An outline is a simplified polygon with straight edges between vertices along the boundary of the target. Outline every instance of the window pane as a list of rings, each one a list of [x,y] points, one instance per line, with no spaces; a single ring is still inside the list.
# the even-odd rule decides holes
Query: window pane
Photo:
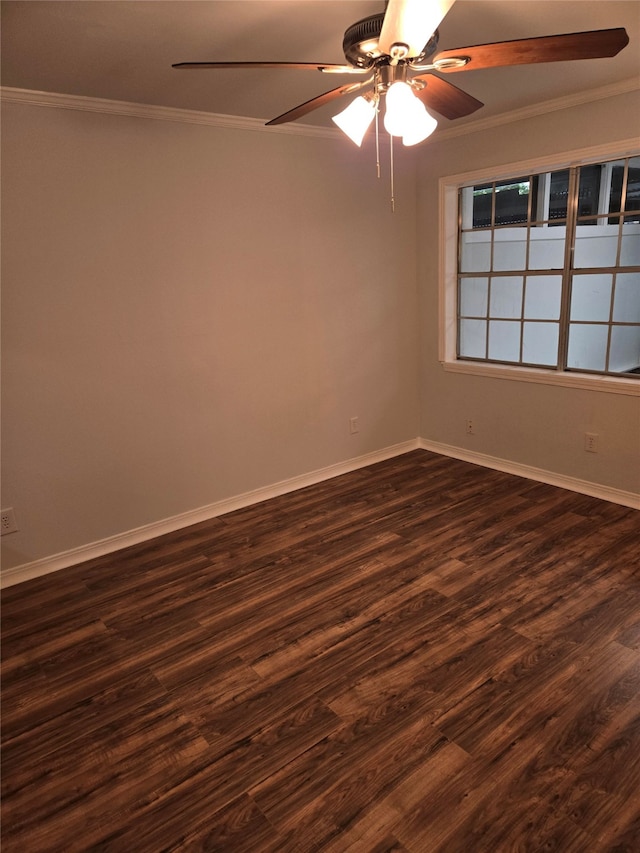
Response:
[[[512,361],[519,362],[520,358],[520,323],[509,321],[496,321],[489,322],[489,358],[500,361]]]
[[[622,227],[622,240],[620,262],[620,266],[640,266],[640,223],[625,222]]]
[[[526,266],[527,230],[525,226],[524,228],[508,228],[500,229],[494,232],[494,259],[493,266],[494,270],[524,270]]]
[[[551,174],[551,179],[548,218],[552,220],[559,219],[565,219],[567,215],[567,206],[569,175],[569,170],[563,170]]]
[[[527,221],[530,186],[529,178],[521,178],[496,184],[495,189],[495,224],[507,224]]]
[[[473,187],[473,228],[491,226],[491,221],[493,190],[492,184],[486,184]]]
[[[486,358],[486,321],[482,320],[472,320],[465,319],[460,320],[459,333],[460,357],[479,358]]]
[[[548,227],[533,229],[530,234],[530,246],[529,269],[562,269],[564,265],[566,226],[560,225],[553,228]]]
[[[471,317],[487,317],[488,289],[488,278],[462,278],[460,281],[460,312],[462,316]]]
[[[525,322],[523,336],[523,361],[530,364],[551,365],[555,366],[557,362],[559,327],[554,323],[529,323]]]
[[[580,167],[579,176],[578,205],[578,217],[591,216],[598,212],[598,206],[600,187],[601,169],[601,165],[589,165]]]
[[[621,273],[616,276],[614,303],[613,320],[617,322],[621,322],[640,323],[640,273],[635,272],[633,273]]]
[[[608,325],[593,325],[589,324],[581,325],[571,324],[569,332],[568,361],[569,368],[605,371],[605,365],[608,331]]]
[[[640,367],[640,326],[614,326],[612,332],[609,365],[609,371],[622,372],[632,370]]]
[[[573,279],[571,302],[571,320],[583,320],[608,321],[610,314],[612,274],[603,273],[601,274],[576,275]]]
[[[609,203],[607,208],[609,212],[616,213],[621,210],[623,179],[624,181],[625,161],[618,161],[611,164],[612,173],[611,174],[611,186],[610,190]]]
[[[575,268],[598,267],[607,267],[616,265],[616,260],[618,241],[618,226],[609,224],[592,227],[581,225],[577,225],[576,232],[574,263]]]
[[[523,281],[522,277],[493,277],[491,281],[490,317],[513,318],[520,318],[522,310],[522,291]]]
[[[528,276],[526,280],[525,304],[524,315],[526,319],[559,319],[560,314],[562,279],[561,275],[553,276],[544,276]]]
[[[627,185],[625,205],[625,210],[629,211],[633,210],[640,211],[640,157],[634,157],[629,160]]]
[[[491,231],[479,232],[466,232],[462,234],[461,241],[461,272],[482,272],[490,270],[491,256]]]

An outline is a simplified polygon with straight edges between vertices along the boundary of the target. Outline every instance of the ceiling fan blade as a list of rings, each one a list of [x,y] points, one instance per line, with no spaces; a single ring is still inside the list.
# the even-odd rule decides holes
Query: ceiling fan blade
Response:
[[[393,44],[403,44],[408,46],[408,57],[416,57],[420,55],[423,49],[453,4],[456,0],[389,0],[384,18],[379,40],[379,49],[386,54],[390,54]]]
[[[366,69],[346,65],[311,63],[281,62],[270,62],[251,61],[247,62],[184,62],[172,64],[173,69],[223,69],[236,68],[259,69],[271,68],[290,69],[314,70],[332,73],[366,73]]]
[[[524,39],[467,47],[442,51],[432,61],[437,71],[448,73],[463,70],[472,70],[495,67],[548,62],[613,57],[628,44],[629,40],[624,28],[610,29]],[[447,61],[458,58],[468,58],[468,62],[462,65],[447,67]]]
[[[273,119],[266,123],[269,126],[281,124],[293,121],[334,100],[344,95],[355,92],[372,83],[374,78],[372,76],[365,81],[343,85],[307,101],[300,105]]]
[[[414,93],[423,103],[426,107],[431,109],[448,119],[457,119],[468,115],[481,108],[484,104],[472,96],[447,81],[430,74],[426,74],[412,78],[425,83],[425,87],[421,89],[414,88]]]

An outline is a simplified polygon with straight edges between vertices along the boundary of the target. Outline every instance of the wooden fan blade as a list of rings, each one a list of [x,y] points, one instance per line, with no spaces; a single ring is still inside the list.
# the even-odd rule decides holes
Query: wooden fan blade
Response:
[[[629,40],[624,28],[610,29],[516,40],[454,49],[440,52],[432,61],[437,71],[449,73],[457,71],[526,64],[610,57],[614,56],[628,44]],[[447,67],[443,60],[459,58],[468,58],[468,62],[460,67]]]
[[[431,109],[448,119],[457,119],[468,115],[481,108],[484,104],[472,96],[447,81],[430,74],[425,74],[412,78],[425,83],[425,88],[420,89],[414,88],[414,93],[423,103],[426,107]]]
[[[315,70],[323,72],[338,73],[354,73],[359,74],[366,73],[366,69],[346,65],[311,63],[279,62],[262,62],[258,61],[240,62],[215,62],[184,62],[173,64],[171,68],[182,69],[231,69],[235,68],[258,69],[274,68],[287,69]]]
[[[455,0],[401,0],[389,0],[385,13],[379,40],[379,47],[382,53],[389,54],[394,43],[407,45],[409,58],[419,56],[427,43],[453,4]]]
[[[334,100],[344,95],[352,93],[357,91],[373,82],[373,78],[371,77],[365,81],[343,85],[307,101],[300,105],[273,119],[266,123],[267,126],[282,124],[293,121]]]

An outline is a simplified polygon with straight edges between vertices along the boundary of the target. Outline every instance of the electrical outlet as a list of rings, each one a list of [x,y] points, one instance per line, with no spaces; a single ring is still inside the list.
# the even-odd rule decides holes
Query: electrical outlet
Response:
[[[17,525],[13,508],[10,508],[1,510],[0,521],[0,535],[3,535],[15,532],[19,529]]]
[[[471,435],[475,433],[474,428],[474,424],[472,419],[467,419],[466,422],[466,433]]]
[[[598,441],[599,437],[598,434],[592,433],[584,433],[584,450],[588,452],[597,453],[598,451]]]
[[[351,417],[349,422],[350,434],[355,434],[359,433],[359,419],[356,415],[355,417]]]

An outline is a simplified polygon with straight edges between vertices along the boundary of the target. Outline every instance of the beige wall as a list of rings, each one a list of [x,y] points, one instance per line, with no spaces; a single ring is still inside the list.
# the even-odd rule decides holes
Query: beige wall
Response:
[[[423,146],[419,162],[419,271],[421,310],[421,438],[437,442],[621,490],[640,492],[640,403],[637,397],[444,372],[438,360],[438,182],[441,177],[547,156],[640,136],[640,95],[636,92],[568,109]],[[599,454],[585,453],[582,438],[586,431],[600,434]],[[473,419],[476,435],[468,436],[464,430],[467,417]]]
[[[387,182],[376,180],[373,153],[333,140],[7,103],[3,108],[3,507],[14,507],[21,532],[3,538],[3,569],[55,554],[414,438],[418,435],[418,367],[414,173],[410,157],[397,167],[397,213],[391,216]],[[360,434],[348,434],[351,416],[360,417]]]
[[[638,95],[627,95],[419,147],[417,179],[410,153],[397,160],[397,213],[390,214],[387,181],[376,181],[373,153],[330,139],[231,129],[11,103],[3,105],[3,400],[2,507],[14,506],[21,532],[2,538],[4,569],[67,551],[417,437],[625,491],[640,489],[638,398],[443,372],[438,360],[438,185],[439,177],[640,135]],[[600,434],[600,453],[587,455],[581,447],[585,430]],[[348,434],[351,416],[360,418],[360,434]],[[465,418],[474,418],[476,436],[465,435]]]

